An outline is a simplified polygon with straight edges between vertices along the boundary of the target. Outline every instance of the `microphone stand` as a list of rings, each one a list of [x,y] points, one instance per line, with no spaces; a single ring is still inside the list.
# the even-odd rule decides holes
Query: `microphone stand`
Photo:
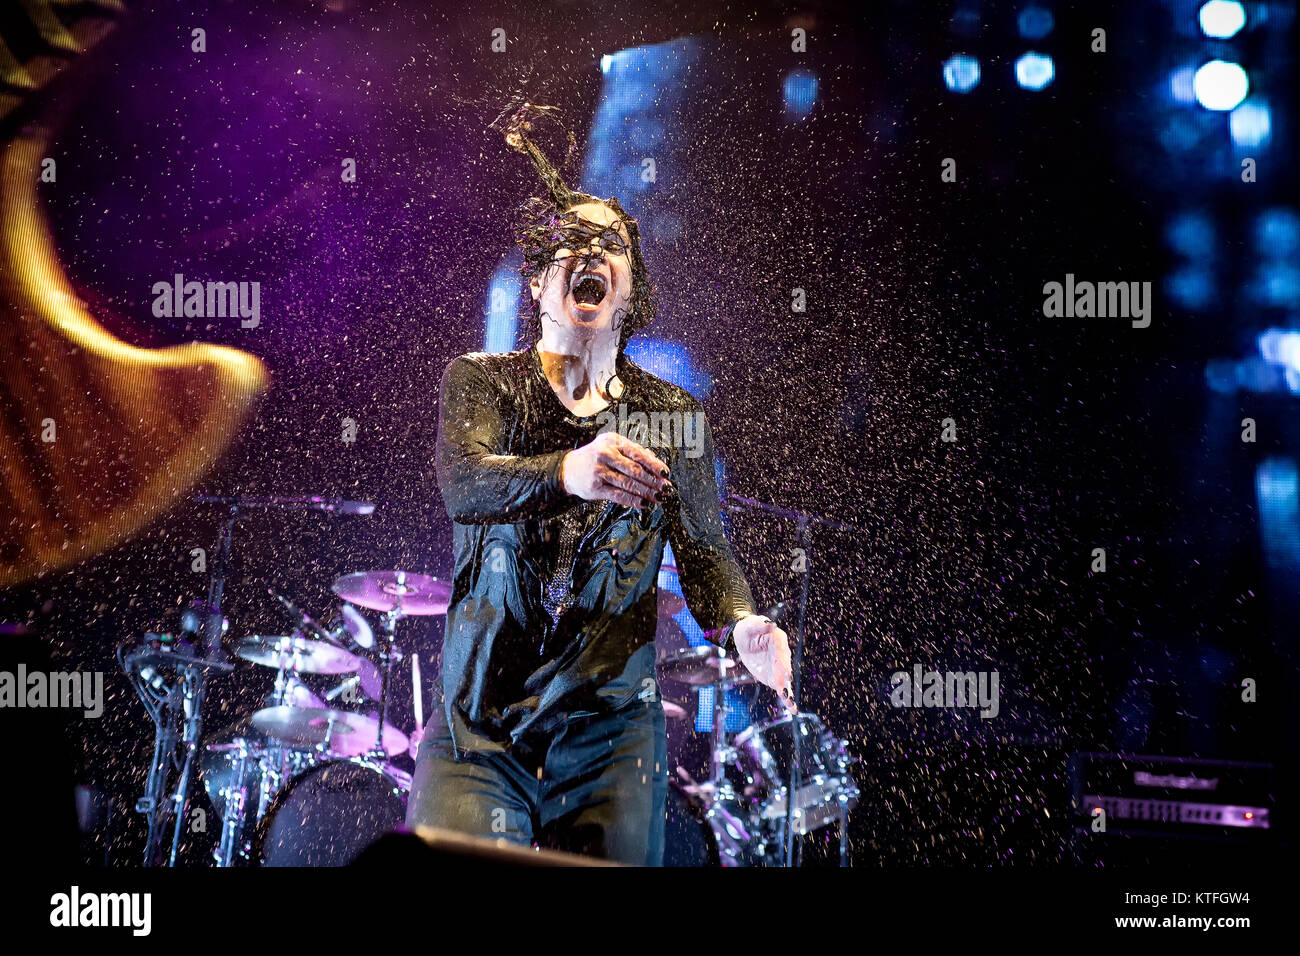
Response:
[[[853,525],[739,496],[730,495],[725,499],[728,511],[758,510],[796,523],[796,546],[802,550],[805,562],[795,629],[795,645],[792,652],[792,694],[796,705],[800,697],[802,660],[806,623],[807,604],[810,591],[812,542],[810,525],[814,523],[837,530],[856,533],[861,530]],[[796,795],[801,782],[801,729],[797,715],[791,717],[792,751],[785,812],[783,860],[786,867],[794,867],[794,820]],[[847,813],[841,817],[842,835],[847,826]],[[840,862],[843,866],[844,854],[842,849]]]
[[[204,703],[207,679],[206,668],[198,667],[188,672],[180,688],[184,718],[182,738],[185,755],[173,801],[173,833],[168,862],[168,867],[175,867],[187,815],[186,811],[195,758],[202,736]],[[222,644],[224,617],[221,607],[229,558],[232,550],[234,528],[239,516],[237,502],[230,502],[230,511],[220,531],[202,630],[201,654],[207,661],[227,663],[229,658]]]

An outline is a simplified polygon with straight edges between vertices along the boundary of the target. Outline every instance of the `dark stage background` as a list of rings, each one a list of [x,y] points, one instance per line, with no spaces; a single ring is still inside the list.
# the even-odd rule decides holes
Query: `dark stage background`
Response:
[[[239,523],[225,607],[233,636],[286,631],[267,586],[324,613],[337,575],[379,567],[448,574],[451,532],[431,471],[439,374],[453,355],[484,348],[486,333],[528,344],[488,299],[509,269],[509,213],[535,189],[527,164],[486,127],[516,90],[563,109],[580,147],[570,178],[602,195],[616,193],[640,220],[662,308],[640,352],[691,372],[712,424],[729,492],[851,523],[862,532],[814,531],[802,704],[850,742],[864,798],[850,825],[854,866],[1076,863],[1068,826],[1067,757],[1083,749],[1273,761],[1279,769],[1276,841],[1284,840],[1294,764],[1295,463],[1300,437],[1281,366],[1258,358],[1259,334],[1296,323],[1292,4],[1248,4],[1269,14],[1235,41],[1209,42],[1196,25],[1196,4],[911,3],[774,5],[524,4],[202,3],[137,5],[52,93],[72,110],[55,145],[59,186],[42,188],[63,260],[78,291],[119,338],[151,348],[197,339],[247,350],[268,364],[272,387],[233,447],[198,487],[219,494],[321,494],[376,501],[373,517],[254,515]],[[84,850],[93,859],[135,865],[143,832],[131,806],[143,787],[153,727],[112,659],[115,645],[146,630],[175,630],[181,607],[206,593],[207,576],[190,571],[192,548],[214,546],[218,510],[182,502],[129,543],[0,596],[1,617],[33,620],[52,642],[58,667],[105,671],[109,704],[102,719],[70,721],[79,783],[105,793],[115,809]],[[1243,147],[1224,115],[1176,100],[1170,75],[1232,46],[1272,119],[1264,142]],[[942,670],[999,670],[1000,716],[890,707],[889,674],[917,663]],[[175,275],[261,282],[261,323],[152,318],[150,287]],[[733,512],[728,531],[761,602],[797,596],[794,527],[776,518]],[[1155,312],[1149,329],[1121,320],[1045,318],[1043,284],[1078,279],[1152,282]],[[213,731],[249,712],[269,689],[266,672],[244,664],[214,690]],[[1051,54],[1056,77],[1041,91],[1017,85],[1014,62],[1029,48]],[[961,51],[980,58],[980,83],[964,94],[944,83],[944,62]],[[424,617],[404,624],[408,646],[433,661],[442,624]],[[1260,280],[1259,232],[1276,226],[1281,272]],[[1049,9],[1055,25],[1036,41],[1020,35],[1023,7]],[[834,828],[805,847],[807,863],[832,862]],[[409,684],[402,679],[396,723],[410,730]],[[207,27],[207,53],[190,52],[191,27]],[[792,27],[808,28],[807,53],[791,51]],[[1243,156],[1258,159],[1258,181],[1240,181]],[[1241,702],[1244,678],[1259,680],[1259,702]],[[357,182],[340,181],[342,158],[356,158]],[[493,27],[507,31],[507,52],[490,52]],[[1240,440],[1245,417],[1258,421],[1258,441]],[[185,854],[199,864],[209,848],[197,837]],[[1091,50],[1093,29],[1106,29],[1107,52]],[[354,444],[339,438],[347,417],[359,425]],[[642,182],[642,157],[655,159],[655,182]],[[792,289],[805,290],[807,311],[791,311]],[[1093,548],[1106,549],[1106,572],[1093,572]]]

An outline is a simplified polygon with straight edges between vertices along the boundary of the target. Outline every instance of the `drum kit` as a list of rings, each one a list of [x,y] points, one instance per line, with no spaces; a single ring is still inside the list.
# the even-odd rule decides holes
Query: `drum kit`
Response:
[[[678,649],[661,657],[658,667],[659,678],[696,688],[713,687],[711,774],[706,781],[698,782],[682,767],[677,767],[677,779],[670,780],[669,823],[665,862],[669,865],[738,867],[786,865],[783,849],[794,842],[786,836],[802,836],[836,822],[839,826],[841,865],[847,865],[847,816],[857,804],[861,793],[851,773],[852,759],[845,741],[832,735],[816,715],[805,712],[751,725],[727,740],[728,690],[756,682],[737,659],[713,644]]]
[[[404,657],[396,634],[405,617],[445,614],[450,598],[450,585],[431,576],[400,571],[350,573],[334,582],[332,590],[342,601],[331,627],[323,627],[281,594],[270,593],[298,619],[292,634],[248,636],[233,646],[234,656],[274,672],[270,691],[259,709],[202,744],[199,775],[210,801],[220,815],[220,836],[212,856],[217,866],[270,865],[343,865],[382,834],[402,825],[411,779],[391,761],[411,750],[411,739],[387,720],[393,669]],[[303,678],[312,674],[339,683],[321,696],[312,691]],[[417,656],[412,655],[418,723],[422,721]],[[357,607],[381,613],[378,637]],[[160,656],[152,647],[152,655],[128,654],[127,663],[137,665]],[[176,644],[155,633],[150,644]]]
[[[215,741],[206,744],[201,774],[209,798],[221,814],[221,836],[213,857],[217,865],[341,865],[349,862],[380,835],[402,825],[411,776],[390,762],[412,748],[410,738],[387,720],[393,667],[404,658],[396,634],[404,617],[445,614],[450,598],[450,585],[433,577],[402,571],[349,573],[335,581],[331,590],[342,600],[334,627],[324,628],[281,595],[271,593],[300,621],[294,634],[246,637],[234,648],[236,657],[275,671],[272,689],[263,706]],[[311,673],[342,681],[321,697],[312,692],[301,678]],[[379,640],[357,606],[382,613]],[[417,656],[413,655],[417,722],[421,719]],[[365,707],[375,703],[379,710],[367,713]]]
[[[207,602],[197,602],[182,618],[182,635],[151,633],[118,658],[157,726],[147,789],[135,806],[148,822],[144,865],[176,865],[183,828],[191,822],[190,782],[195,771],[221,821],[213,861],[217,866],[346,865],[382,834],[402,826],[412,778],[392,761],[415,750],[411,737],[389,722],[394,670],[406,658],[398,638],[401,622],[411,616],[445,615],[451,599],[451,584],[429,575],[397,570],[357,572],[339,577],[330,587],[339,604],[323,625],[281,593],[267,591],[295,621],[289,634],[252,634],[230,645],[235,657],[272,672],[271,690],[252,713],[213,736],[202,733],[206,679],[233,670],[224,639],[228,623],[219,610],[234,525],[240,511],[252,508],[311,508],[338,514],[368,514],[367,504],[310,498],[204,498],[198,500],[226,505],[230,511],[220,539]],[[680,766],[670,788],[668,864],[761,867],[791,863],[792,839],[838,822],[843,863],[847,854],[847,815],[859,799],[845,742],[833,736],[816,715],[804,713],[750,726],[727,739],[728,690],[756,682],[736,657],[713,645],[677,648],[659,655],[658,677],[691,688],[714,688],[710,775],[698,783]],[[660,632],[683,636],[671,617],[686,606],[680,596],[660,588]],[[424,723],[418,655],[411,655],[415,728]],[[663,699],[668,719],[685,719],[686,708]],[[319,695],[303,678],[310,676],[336,685]],[[163,853],[162,833],[169,818],[173,827],[170,855]],[[378,614],[377,629],[358,608]]]

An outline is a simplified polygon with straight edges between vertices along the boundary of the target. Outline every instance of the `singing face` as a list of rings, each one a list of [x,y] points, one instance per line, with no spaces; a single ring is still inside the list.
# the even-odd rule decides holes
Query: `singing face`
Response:
[[[565,211],[560,218],[562,239],[549,265],[529,281],[531,296],[539,305],[543,323],[554,322],[576,331],[595,333],[617,331],[626,316],[632,289],[630,238],[626,227],[614,211],[602,203],[583,203]]]

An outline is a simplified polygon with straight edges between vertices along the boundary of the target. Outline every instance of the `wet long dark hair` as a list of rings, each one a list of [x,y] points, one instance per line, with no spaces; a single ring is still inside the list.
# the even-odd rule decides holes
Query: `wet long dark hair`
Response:
[[[565,183],[559,171],[528,135],[540,119],[559,125],[556,108],[539,106],[515,100],[492,125],[504,131],[507,144],[530,158],[545,188],[545,195],[531,198],[520,207],[515,218],[515,239],[524,256],[520,273],[526,282],[541,274],[553,263],[556,251],[572,241],[563,217],[576,206],[588,203],[602,204],[611,210],[626,229],[629,239],[628,250],[632,287],[626,311],[616,315],[613,322],[620,331],[619,353],[621,358],[630,336],[652,324],[657,308],[657,299],[642,256],[638,222],[622,208],[616,197],[604,198],[573,190]],[[535,342],[541,339],[542,317],[539,303],[524,292],[521,318],[527,318],[529,333]],[[563,129],[568,145],[566,163],[576,150],[572,132]]]

